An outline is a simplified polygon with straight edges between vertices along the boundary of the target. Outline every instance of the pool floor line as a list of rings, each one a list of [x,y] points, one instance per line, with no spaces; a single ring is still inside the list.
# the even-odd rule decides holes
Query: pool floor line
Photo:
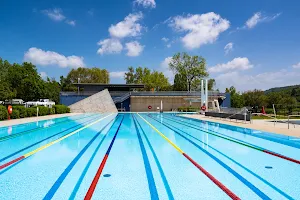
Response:
[[[103,127],[95,134],[92,138],[82,149],[70,163],[61,174],[57,179],[55,182],[44,197],[43,199],[45,200],[52,199],[56,192],[59,188],[69,173],[73,168],[79,160],[88,149],[103,131],[113,121],[115,120],[115,122],[113,124],[116,122],[119,117],[115,117],[117,118],[112,119]],[[105,139],[108,132],[103,136],[103,137],[101,141],[100,142],[104,140]]]
[[[104,168],[110,152],[121,126],[124,119],[124,114],[119,125],[115,134],[111,142],[99,167],[89,188],[85,196],[84,200],[90,200],[92,197],[98,182],[100,178],[102,172]]]
[[[139,144],[143,159],[145,169],[148,182],[149,192],[150,190],[151,199],[159,199],[157,190],[155,182],[152,171],[151,167],[146,150],[142,140],[141,135],[138,129],[136,122],[135,116],[131,114],[134,124],[138,139]]]
[[[62,131],[54,134],[55,135],[48,136],[48,137],[43,139],[28,146],[18,150],[15,152],[7,156],[0,159],[0,163],[1,162],[21,152],[32,147],[49,139],[55,136],[63,133],[68,131],[81,125],[83,125],[98,118],[98,116],[93,118],[76,125]]]
[[[88,118],[96,115],[97,114],[93,115],[92,115],[85,117],[79,119],[73,120],[68,119],[54,124],[49,126],[45,128],[46,127],[39,127],[32,129],[31,129],[24,131],[19,132],[11,135],[0,137],[0,143],[4,141],[12,139],[29,133],[37,131],[42,129],[46,129],[54,127],[61,124],[70,122],[83,119],[86,118]]]
[[[21,156],[0,166],[0,170],[1,170],[17,162],[35,154],[63,140],[73,135],[78,132],[87,128],[92,125],[97,123],[108,117],[112,115],[113,114],[110,114],[95,121],[89,124],[74,131],[56,140],[46,144],[36,149]]]
[[[223,136],[212,133],[203,129],[192,127],[197,125],[189,126],[190,125],[186,125],[191,123],[186,122],[181,123],[177,120],[176,122],[186,126],[189,127],[193,128],[193,129],[208,133],[209,134],[213,135],[232,142],[257,150],[268,154],[285,160],[298,164],[300,164],[300,160],[294,159],[284,155],[277,153],[261,147],[236,139],[231,139],[226,137],[231,137],[229,136]],[[172,121],[176,121],[174,120],[176,119],[172,118],[171,119],[166,117],[165,119]],[[211,131],[217,133],[217,132],[210,130]],[[183,123],[187,123],[187,124],[183,124]]]
[[[197,144],[180,133],[177,130],[179,130],[178,128],[172,128],[168,125],[164,124],[164,123],[157,120],[151,117],[149,117],[161,124],[173,131],[180,136],[190,143],[196,147],[212,159],[220,165],[235,177],[240,181],[246,186],[250,189],[261,198],[264,199],[270,199],[268,196],[261,191],[254,185],[241,175],[226,164],[221,160]],[[174,129],[178,129],[176,130]]]
[[[241,164],[228,156],[215,148],[212,146],[206,143],[194,136],[176,127],[175,126],[165,122],[162,123],[169,125],[167,126],[171,126],[187,135],[195,140],[196,140],[201,143],[206,145],[210,148],[218,153],[224,157],[228,159],[242,168],[269,186],[280,194],[284,196],[286,198],[291,200],[294,199],[283,191],[278,188],[274,185],[270,183],[266,180],[246,167]],[[171,130],[173,130],[172,128]]]
[[[175,144],[170,140],[162,133],[155,127],[149,122],[145,119],[139,114],[137,113],[138,116],[142,119],[154,130],[169,143],[179,152],[187,159],[197,168],[205,175],[214,183],[231,198],[235,200],[239,200],[241,199],[228,188],[223,184],[207,171],[200,165],[196,162],[182,150]]]
[[[165,175],[161,165],[157,156],[149,140],[142,127],[137,119],[136,120],[136,121],[142,132],[143,136],[144,136],[147,143],[152,154],[159,171],[160,174],[164,185],[168,196],[169,200],[174,200],[174,196],[173,195],[167,179]]]

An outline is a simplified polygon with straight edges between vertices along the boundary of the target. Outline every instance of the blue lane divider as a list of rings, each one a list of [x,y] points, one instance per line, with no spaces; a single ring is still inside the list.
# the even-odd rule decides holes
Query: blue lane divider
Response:
[[[144,163],[144,165],[147,177],[149,190],[151,195],[151,199],[155,200],[158,199],[159,199],[157,189],[155,183],[155,182],[152,171],[150,163],[146,152],[145,147],[142,140],[141,135],[139,131],[137,126],[135,117],[131,114],[132,116],[135,127],[135,131],[136,130],[139,143],[140,148],[141,150]]]
[[[53,185],[47,193],[43,199],[45,200],[52,199],[52,198],[64,180],[69,173],[73,168],[75,165],[86,151],[97,138],[101,133],[111,122],[115,120],[116,123],[115,117],[114,119],[110,120],[96,135],[92,138],[80,152],[71,162],[66,168]]]

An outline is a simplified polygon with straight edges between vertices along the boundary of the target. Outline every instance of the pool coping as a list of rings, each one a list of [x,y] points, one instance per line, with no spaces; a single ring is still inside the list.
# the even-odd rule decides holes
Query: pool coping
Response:
[[[0,127],[3,127],[16,125],[29,123],[34,122],[45,120],[53,119],[57,118],[73,116],[82,114],[84,113],[67,113],[63,114],[56,114],[43,116],[35,117],[29,117],[17,119],[6,120],[4,121],[0,121]]]

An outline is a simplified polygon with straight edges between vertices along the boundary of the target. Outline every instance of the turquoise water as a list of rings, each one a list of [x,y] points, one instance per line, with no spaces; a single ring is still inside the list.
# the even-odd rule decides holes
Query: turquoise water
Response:
[[[87,193],[103,159],[107,158],[93,193],[93,199],[202,199],[231,199],[228,195],[199,169],[199,165],[215,178],[220,183],[237,196],[242,199],[300,199],[300,164],[289,160],[265,153],[263,150],[274,152],[295,160],[300,160],[300,139],[287,137],[252,130],[188,119],[171,114],[139,113],[125,114],[86,114],[0,128],[0,165],[3,166],[13,160],[22,157],[19,161],[0,169],[0,199],[83,199]],[[196,165],[186,158],[181,150],[195,161]],[[23,155],[30,155],[24,159]]]

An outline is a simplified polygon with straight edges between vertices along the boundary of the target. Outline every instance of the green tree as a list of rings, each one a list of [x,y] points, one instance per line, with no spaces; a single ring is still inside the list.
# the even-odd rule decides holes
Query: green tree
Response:
[[[245,92],[242,94],[245,100],[245,104],[246,106],[259,107],[259,108],[263,106],[267,106],[268,104],[268,99],[264,92],[265,91],[255,89],[254,90]]]
[[[149,91],[153,89],[157,90],[155,91],[167,90],[171,87],[168,81],[168,78],[164,76],[165,75],[161,72],[155,71],[155,70],[151,72],[151,70],[145,67],[146,68],[139,67],[135,69],[132,67],[128,67],[128,71],[125,75],[124,80],[125,78],[126,83],[131,84],[144,84],[145,86],[144,90]]]
[[[200,79],[208,76],[208,73],[206,69],[206,62],[204,58],[203,57],[195,56],[191,56],[186,53],[181,54],[177,52],[172,58],[169,64],[169,68],[176,74],[182,74],[180,75],[186,77],[188,87],[188,91],[191,91],[192,82],[196,79]]]
[[[109,83],[110,79],[109,78],[109,72],[105,69],[100,69],[95,67],[93,68],[83,68],[79,67],[81,68],[73,69],[68,73],[67,78],[71,83],[76,83],[78,82],[78,78],[80,79],[80,83]]]
[[[174,83],[173,87],[174,91],[187,91],[187,85],[186,76],[184,76],[181,74],[176,74],[174,78]]]
[[[245,104],[243,96],[238,92],[237,92],[235,87],[233,86],[232,86],[228,89],[227,87],[225,91],[225,92],[230,93],[231,103],[231,107],[236,108],[241,108],[245,106]]]

